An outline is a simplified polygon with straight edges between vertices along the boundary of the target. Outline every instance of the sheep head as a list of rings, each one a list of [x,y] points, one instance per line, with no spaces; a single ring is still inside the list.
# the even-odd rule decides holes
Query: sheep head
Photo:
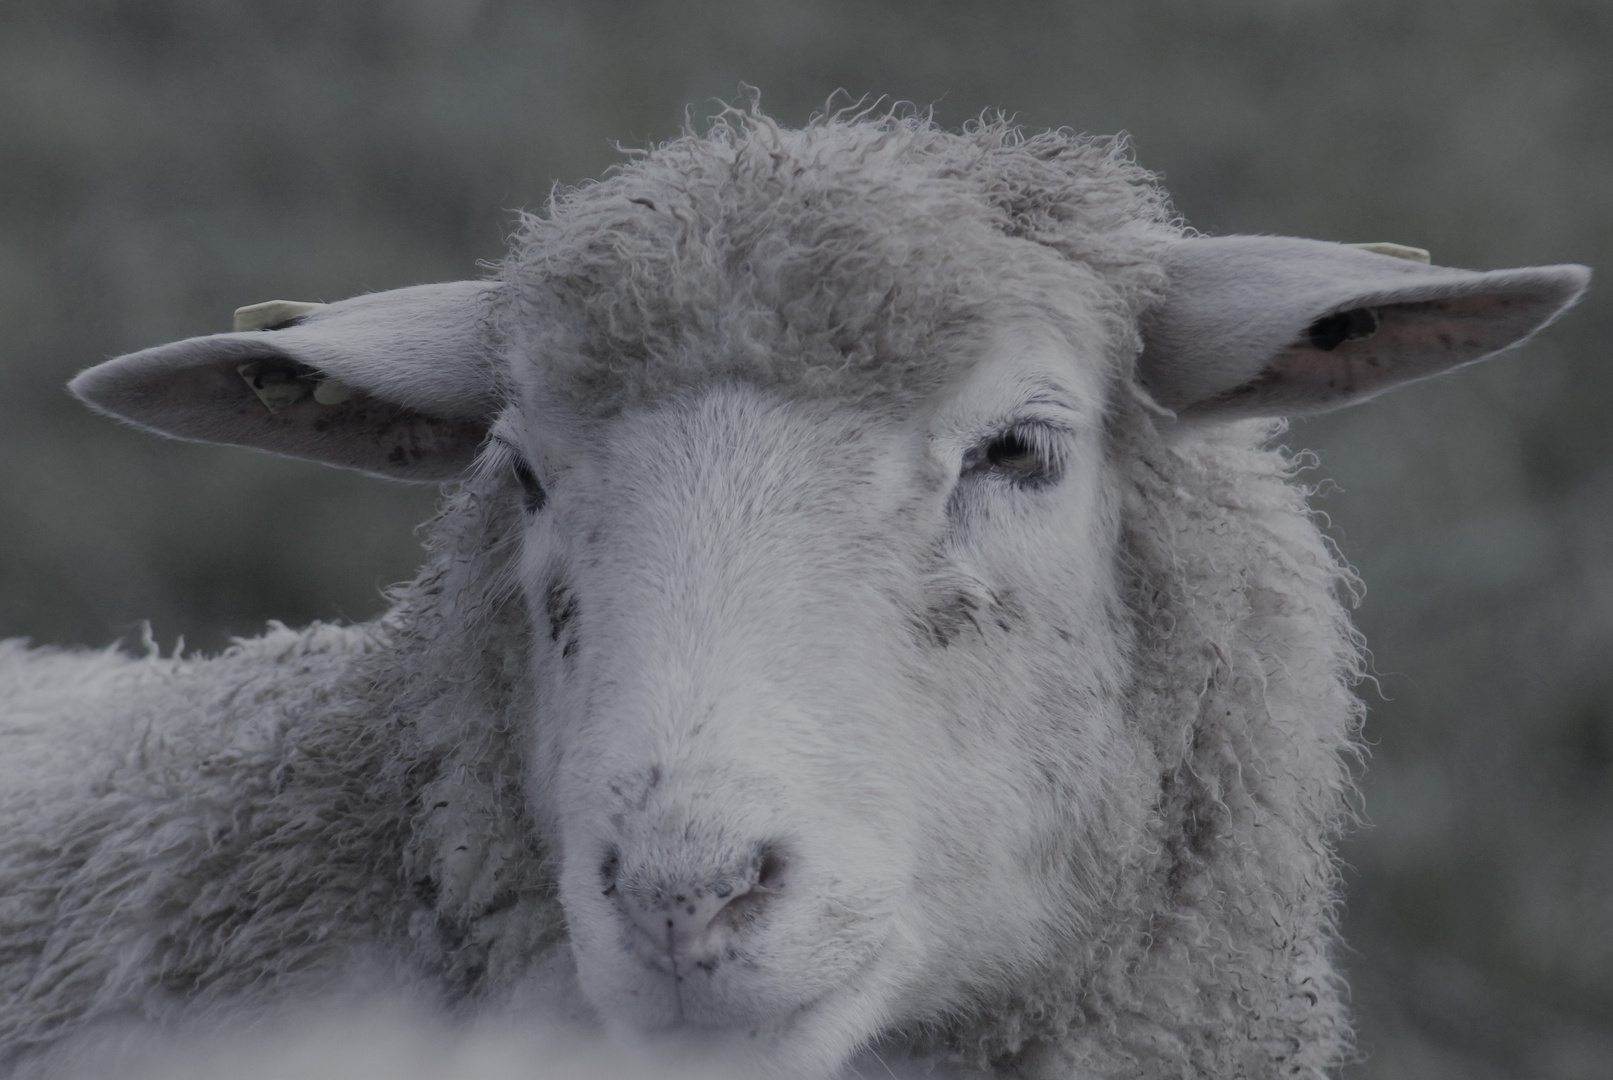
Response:
[[[500,280],[409,288],[297,311],[268,325],[147,350],[90,369],[72,387],[94,407],[172,436],[242,444],[414,480],[461,477],[513,505],[519,549],[519,590],[532,624],[533,715],[500,719],[523,730],[531,814],[559,842],[559,884],[582,990],[609,1024],[677,1042],[718,1043],[781,1073],[826,1074],[878,1040],[919,1042],[1017,1001],[1028,1021],[994,1048],[1013,1053],[1145,1000],[1125,979],[1201,1002],[1203,1022],[1339,1024],[1326,956],[1332,868],[1327,843],[1352,713],[1342,619],[1329,604],[1339,569],[1280,476],[1229,477],[1249,498],[1209,493],[1174,525],[1147,515],[1194,492],[1153,482],[1183,461],[1231,461],[1232,421],[1322,411],[1473,361],[1523,339],[1574,301],[1588,278],[1580,266],[1471,273],[1334,244],[1280,237],[1183,237],[1147,199],[1091,234],[1058,232],[1106,182],[1122,204],[1138,176],[1071,141],[1069,159],[1095,177],[1055,213],[980,182],[1012,140],[975,154],[966,137],[832,122],[807,132],[679,140],[531,220]],[[1190,533],[1247,539],[1229,552],[1245,574],[1212,600],[1262,632],[1257,712],[1236,753],[1267,819],[1190,837],[1233,794],[1173,795],[1203,780],[1216,685],[1196,684],[1173,699],[1158,666],[1171,648],[1210,664],[1227,641],[1196,640],[1140,611],[1194,572]],[[1198,961],[1163,942],[1176,925],[1237,905],[1183,869],[1221,842],[1247,861],[1251,904],[1311,926],[1287,951],[1273,1008],[1207,1005],[1231,960]],[[1035,175],[1059,154],[1037,152],[1021,165]],[[1268,1053],[1254,1034],[1227,1052]]]

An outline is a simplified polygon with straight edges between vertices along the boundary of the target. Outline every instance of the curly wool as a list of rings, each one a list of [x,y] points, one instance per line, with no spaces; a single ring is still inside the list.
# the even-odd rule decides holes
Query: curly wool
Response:
[[[518,354],[543,357],[547,381],[577,408],[604,413],[719,378],[842,398],[923,393],[954,374],[936,361],[936,342],[966,326],[1000,296],[999,273],[1011,265],[1025,304],[1035,303],[1040,285],[1033,255],[1045,248],[1049,310],[1064,306],[1050,296],[1069,288],[1071,264],[1091,271],[1084,283],[1116,341],[1133,340],[1136,317],[1164,284],[1154,253],[1179,227],[1154,177],[1130,160],[1124,142],[1051,131],[1029,137],[999,117],[950,134],[918,116],[821,116],[802,130],[784,130],[760,113],[729,110],[703,135],[690,134],[632,159],[604,182],[559,193],[544,216],[526,215],[501,275],[508,288],[506,326]]]
[[[8,753],[0,762],[0,999],[0,1064],[13,1064],[78,1027],[129,1018],[185,1026],[240,1015],[310,993],[409,993],[446,1008],[495,987],[505,990],[564,936],[546,846],[523,810],[521,753],[509,719],[522,711],[526,622],[503,563],[514,524],[507,499],[485,500],[470,485],[445,503],[428,568],[397,592],[391,612],[366,626],[280,627],[207,659],[25,649],[22,642],[0,642],[0,712]]]
[[[1341,600],[1354,594],[1356,580],[1309,515],[1290,453],[1262,448],[1281,428],[1264,421],[1233,425],[1167,446],[1133,409],[1132,424],[1117,424],[1118,455],[1127,479],[1124,533],[1132,581],[1127,599],[1137,633],[1129,714],[1144,731],[1155,752],[1162,787],[1147,828],[1149,857],[1132,865],[1104,939],[1087,944],[1071,968],[1089,975],[991,1014],[978,1036],[986,1047],[1009,1049],[1032,1034],[1055,1046],[1077,1075],[1326,1075],[1350,1050],[1351,1031],[1330,952],[1335,943],[1340,870],[1330,842],[1349,821],[1350,771],[1364,708],[1351,690],[1361,671],[1362,646]]]
[[[8,748],[0,794],[0,1013],[0,1062],[49,1073],[48,1049],[73,1030],[126,1018],[182,1025],[259,1012],[308,994],[400,987],[446,1011],[492,1007],[568,974],[551,849],[523,794],[524,747],[511,725],[525,710],[528,618],[513,578],[519,496],[505,471],[481,469],[450,497],[432,527],[429,564],[382,618],[361,627],[278,628],[209,659],[0,648],[0,714]],[[1152,752],[1160,789],[1117,871],[1102,933],[1071,933],[1036,984],[986,989],[943,1022],[890,1036],[918,1053],[1027,1070],[1045,1065],[1089,1076],[1322,1075],[1347,1052],[1349,1031],[1331,958],[1339,870],[1330,844],[1346,821],[1361,649],[1342,604],[1354,581],[1309,515],[1290,454],[1265,448],[1276,430],[1253,422],[1167,439],[1117,371],[1107,447],[1122,488],[1131,716]],[[923,362],[1007,252],[1034,283],[1022,239],[1089,272],[1101,314],[1126,342],[1163,282],[1154,250],[1178,230],[1162,193],[1117,143],[1056,133],[1027,137],[999,120],[948,135],[919,117],[828,116],[792,133],[753,113],[729,113],[706,135],[688,135],[631,161],[606,182],[558,195],[545,217],[527,217],[505,268],[501,328],[513,353],[551,357],[553,385],[594,410],[623,410],[699,381],[729,378],[816,396],[916,394],[948,377]]]

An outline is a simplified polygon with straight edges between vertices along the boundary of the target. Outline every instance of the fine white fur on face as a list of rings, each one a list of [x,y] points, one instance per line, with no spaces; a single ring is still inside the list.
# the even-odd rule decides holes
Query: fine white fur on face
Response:
[[[1112,791],[1130,760],[1116,720],[1121,646],[1112,627],[1114,519],[1104,459],[1102,353],[1079,354],[1066,335],[1035,325],[985,336],[960,381],[915,407],[830,405],[721,384],[594,424],[562,463],[546,452],[546,505],[531,517],[521,575],[537,624],[534,800],[563,838],[562,892],[584,991],[617,1027],[747,1044],[775,1068],[832,1070],[880,1030],[935,1018],[1052,959],[1103,893],[1102,841],[1126,806]],[[686,935],[680,904],[703,928]]]

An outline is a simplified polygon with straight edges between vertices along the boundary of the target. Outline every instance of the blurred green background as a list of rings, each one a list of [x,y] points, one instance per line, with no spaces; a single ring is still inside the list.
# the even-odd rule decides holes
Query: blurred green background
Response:
[[[946,126],[1000,106],[1029,126],[1133,132],[1139,159],[1164,174],[1181,210],[1198,228],[1418,244],[1445,264],[1483,268],[1570,260],[1613,268],[1613,5],[1603,0],[1154,0],[1006,3],[797,0],[692,3],[300,0],[4,0],[0,23],[0,635],[103,646],[150,621],[160,642],[211,649],[272,619],[367,618],[381,609],[380,587],[410,575],[435,493],[233,450],[158,441],[87,414],[61,388],[76,369],[126,350],[227,327],[234,306],[270,298],[316,299],[477,274],[476,261],[498,259],[516,207],[538,207],[552,183],[594,178],[618,158],[612,146],[673,136],[690,102],[701,115],[749,81],[775,116],[799,124],[837,88],[930,104]],[[1613,368],[1605,288],[1536,342],[1497,361],[1292,430],[1291,441],[1319,452],[1335,536],[1370,584],[1360,615],[1382,680],[1367,729],[1374,751],[1363,781],[1371,826],[1350,839],[1346,953],[1363,1035],[1359,1078],[1613,1077]]]

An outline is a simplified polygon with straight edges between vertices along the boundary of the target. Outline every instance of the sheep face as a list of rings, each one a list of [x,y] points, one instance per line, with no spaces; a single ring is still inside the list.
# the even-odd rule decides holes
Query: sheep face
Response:
[[[972,353],[958,382],[904,407],[800,401],[724,382],[571,429],[558,441],[553,422],[533,426],[525,452],[546,494],[528,520],[521,576],[535,621],[534,797],[563,840],[562,892],[584,989],[604,1014],[635,1029],[697,1029],[766,1043],[783,1059],[828,1066],[891,1022],[931,1019],[987,986],[1016,980],[1046,961],[1069,926],[1090,922],[1109,875],[1136,758],[1117,716],[1125,632],[1116,626],[1114,485],[1105,465],[1102,352],[1034,322],[955,344]]]

